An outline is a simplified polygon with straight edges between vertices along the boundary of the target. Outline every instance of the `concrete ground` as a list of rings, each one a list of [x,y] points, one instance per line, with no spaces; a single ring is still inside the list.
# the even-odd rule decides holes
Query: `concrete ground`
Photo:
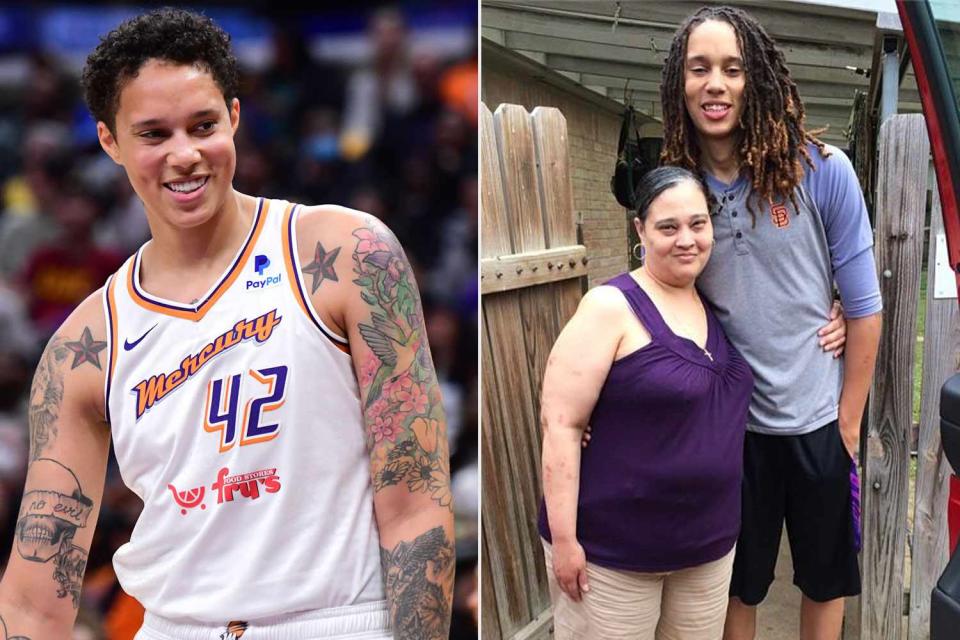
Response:
[[[796,640],[799,636],[799,626],[801,593],[793,584],[793,575],[792,562],[785,530],[781,538],[781,545],[775,575],[775,580],[766,598],[759,609],[756,640]],[[846,605],[846,617],[843,639],[859,639],[859,629],[858,612],[856,599],[848,599]]]
[[[761,640],[796,640],[799,634],[800,592],[792,583],[793,574],[791,558],[787,541],[786,530],[781,537],[781,546],[775,574],[775,580],[766,598],[759,609],[756,639]]]

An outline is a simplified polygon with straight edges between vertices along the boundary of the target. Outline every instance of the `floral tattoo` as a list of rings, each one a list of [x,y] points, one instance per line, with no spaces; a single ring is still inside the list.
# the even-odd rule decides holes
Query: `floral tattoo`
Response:
[[[360,334],[372,353],[360,366],[359,383],[365,397],[364,408],[368,445],[374,470],[374,490],[379,491],[390,486],[404,484],[410,492],[427,494],[441,506],[452,509],[449,487],[449,467],[441,396],[427,342],[416,284],[402,249],[391,234],[371,225],[352,232],[358,242],[353,254],[354,283],[360,287],[362,300],[371,308],[370,321],[359,325]]]

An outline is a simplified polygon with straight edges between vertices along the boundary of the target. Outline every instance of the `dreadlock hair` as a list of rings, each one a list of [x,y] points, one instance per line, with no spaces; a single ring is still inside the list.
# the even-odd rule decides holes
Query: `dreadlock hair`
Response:
[[[696,130],[685,105],[685,64],[689,35],[694,28],[706,21],[713,20],[730,24],[736,34],[745,74],[743,109],[739,121],[741,136],[736,152],[741,167],[747,171],[754,192],[760,202],[789,197],[795,211],[799,211],[794,191],[804,176],[803,160],[811,170],[815,169],[806,144],[813,143],[824,158],[829,156],[822,141],[817,138],[826,128],[807,132],[804,127],[805,111],[795,83],[790,76],[783,54],[758,22],[742,10],[728,6],[702,7],[685,20],[675,34],[662,72],[661,95],[663,110],[664,145],[660,157],[661,163],[684,167],[703,176],[699,161],[701,155]],[[754,226],[756,215],[748,199],[747,205]]]

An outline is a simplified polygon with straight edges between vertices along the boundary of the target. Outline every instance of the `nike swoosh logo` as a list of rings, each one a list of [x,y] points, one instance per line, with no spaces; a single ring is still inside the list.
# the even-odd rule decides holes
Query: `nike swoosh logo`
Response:
[[[154,328],[156,328],[157,324],[155,324],[146,332],[142,335],[138,339],[131,343],[129,340],[125,340],[124,345],[124,350],[129,351],[136,347]]]

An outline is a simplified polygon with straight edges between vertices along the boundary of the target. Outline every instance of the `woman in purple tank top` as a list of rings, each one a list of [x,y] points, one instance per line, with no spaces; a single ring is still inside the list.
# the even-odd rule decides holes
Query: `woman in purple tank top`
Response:
[[[553,347],[546,370],[542,396],[544,502],[539,523],[550,577],[556,638],[651,638],[715,639],[721,637],[734,547],[740,527],[740,484],[745,423],[754,381],[749,366],[729,343],[712,311],[704,305],[693,283],[711,255],[713,232],[705,191],[699,180],[685,168],[663,167],[648,173],[637,188],[638,216],[634,221],[646,255],[643,266],[588,292]],[[580,450],[581,433],[588,423],[594,428],[590,448]]]

